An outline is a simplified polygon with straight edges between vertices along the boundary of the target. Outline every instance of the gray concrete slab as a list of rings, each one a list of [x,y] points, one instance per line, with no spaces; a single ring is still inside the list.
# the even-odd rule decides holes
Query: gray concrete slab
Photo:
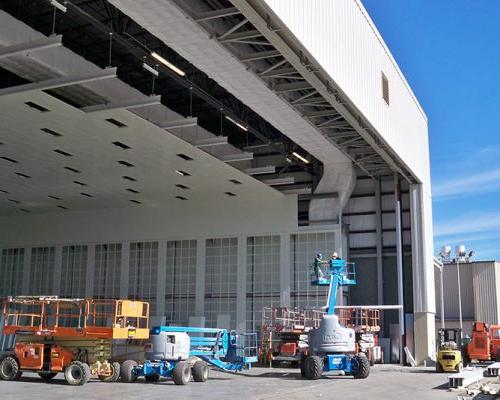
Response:
[[[456,399],[458,394],[447,391],[447,374],[435,374],[434,369],[415,369],[390,365],[379,365],[374,367],[369,377],[364,380],[355,380],[350,377],[336,376],[325,377],[317,381],[308,381],[301,378],[299,369],[271,369],[257,368],[237,374],[229,374],[211,370],[209,381],[205,383],[192,382],[186,386],[177,386],[167,379],[158,383],[147,383],[141,378],[135,384],[115,383],[103,383],[97,380],[93,380],[83,387],[71,387],[66,384],[61,373],[50,383],[42,383],[36,374],[25,373],[20,381],[10,382],[0,381],[0,399],[32,400],[41,398],[54,400],[65,399],[108,399],[112,400],[143,399],[150,400],[172,398],[177,400],[190,399],[245,400],[284,399],[288,400],[311,399],[393,399],[404,400],[417,399],[421,400],[432,399]]]

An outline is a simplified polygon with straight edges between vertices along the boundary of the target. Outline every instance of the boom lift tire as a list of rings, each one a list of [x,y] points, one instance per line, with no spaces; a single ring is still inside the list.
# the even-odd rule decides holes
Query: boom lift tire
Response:
[[[196,382],[206,382],[208,379],[209,373],[209,369],[207,363],[203,361],[197,361],[192,368],[192,372],[193,380]]]
[[[178,385],[186,385],[189,383],[191,376],[191,369],[189,363],[183,362],[179,362],[174,368],[172,376],[175,384]]]
[[[161,376],[157,374],[154,374],[150,375],[145,375],[145,379],[147,383],[148,382],[155,383],[159,381],[160,377]]]
[[[108,376],[100,375],[99,378],[102,382],[117,382],[120,377],[120,365],[118,362],[114,362],[111,364],[112,374]]]
[[[364,379],[368,377],[370,372],[370,363],[366,355],[362,354],[357,354],[357,355],[353,357],[352,362],[353,365],[352,372],[354,379]]]
[[[313,380],[317,380],[322,376],[323,370],[323,361],[321,357],[315,356],[310,356],[305,359],[303,367],[304,371],[304,375],[306,379]]]
[[[132,383],[136,381],[137,380],[137,376],[134,372],[134,368],[138,365],[135,361],[131,360],[127,360],[122,363],[120,371],[121,379],[124,382],[128,383]]]
[[[19,369],[18,361],[14,357],[8,356],[3,359],[0,364],[0,378],[3,380],[10,381],[17,380],[21,377],[22,373]]]
[[[58,373],[56,372],[39,372],[38,374],[42,380],[47,381],[49,381],[55,377]]]
[[[64,373],[67,383],[73,386],[80,386],[85,384],[89,381],[90,377],[90,367],[85,363],[78,361],[74,361],[68,365],[65,370]]]

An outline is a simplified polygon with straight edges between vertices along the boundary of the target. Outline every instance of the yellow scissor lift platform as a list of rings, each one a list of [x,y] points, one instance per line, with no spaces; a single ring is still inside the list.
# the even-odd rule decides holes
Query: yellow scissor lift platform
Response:
[[[60,372],[64,372],[67,382],[73,385],[81,385],[87,382],[91,375],[97,375],[102,381],[116,381],[119,376],[120,364],[113,359],[113,346],[119,346],[120,342],[129,342],[149,338],[149,303],[140,301],[108,299],[67,299],[54,296],[20,296],[4,299],[3,314],[4,320],[3,333],[16,335],[16,343],[12,353],[0,362],[0,378],[7,380],[18,379],[23,371],[36,371],[44,379],[50,379]]]

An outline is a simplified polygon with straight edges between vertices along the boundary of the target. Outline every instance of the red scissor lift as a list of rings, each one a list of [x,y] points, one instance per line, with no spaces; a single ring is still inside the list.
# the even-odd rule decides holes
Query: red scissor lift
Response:
[[[311,329],[317,328],[324,313],[319,310],[281,307],[263,307],[263,315],[260,353],[262,364],[266,366],[276,366],[283,362],[287,362],[293,365],[300,363],[308,354],[308,334]],[[358,352],[364,352],[372,364],[380,358],[380,353],[378,345],[378,333],[380,329],[380,309],[366,308],[362,307],[337,308],[336,312],[339,316],[339,320],[342,325],[355,330]]]
[[[337,308],[336,312],[339,316],[339,321],[343,326],[354,329],[356,336],[356,343],[358,347],[357,352],[362,352],[366,354],[372,366],[376,361],[381,361],[381,353],[378,341],[378,334],[380,331],[380,310],[361,306],[356,307]]]
[[[294,365],[298,364],[308,353],[307,335],[310,330],[318,327],[323,312],[316,310],[306,310],[297,308],[277,307],[263,307],[263,314],[261,344],[261,358],[263,365],[276,365],[282,362],[288,362]]]

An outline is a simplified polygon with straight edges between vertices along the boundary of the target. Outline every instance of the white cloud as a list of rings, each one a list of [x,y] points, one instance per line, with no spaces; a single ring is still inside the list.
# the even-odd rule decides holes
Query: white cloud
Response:
[[[500,237],[500,212],[490,212],[490,213],[463,215],[454,219],[448,220],[444,223],[435,222],[434,227],[434,237],[444,236],[448,236],[493,231],[499,232]]]
[[[432,190],[433,198],[436,200],[458,197],[463,197],[469,195],[495,191],[500,189],[500,169],[495,169],[493,170],[487,171],[470,175],[458,176],[453,179],[433,185]]]

